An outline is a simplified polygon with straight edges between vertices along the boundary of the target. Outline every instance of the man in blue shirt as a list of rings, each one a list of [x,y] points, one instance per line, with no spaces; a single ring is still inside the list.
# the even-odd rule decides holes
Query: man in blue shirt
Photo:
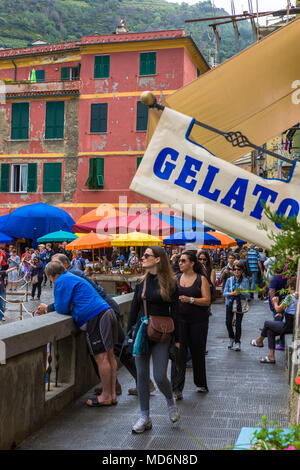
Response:
[[[254,244],[250,245],[250,249],[248,252],[248,263],[251,276],[251,281],[250,289],[253,292],[258,281],[259,270],[260,271],[262,272],[262,264],[261,262],[259,253],[254,249]],[[253,300],[254,296],[254,293],[252,292],[251,293],[251,297]]]
[[[114,312],[110,306],[96,291],[86,280],[72,274],[65,270],[64,266],[59,261],[52,261],[46,265],[46,274],[54,284],[54,305],[56,312],[63,314],[72,316],[77,326],[86,331],[86,336],[89,349],[97,364],[103,388],[101,395],[87,401],[87,406],[109,406],[117,403],[116,394],[116,386],[117,364],[113,349],[118,337],[118,324]]]

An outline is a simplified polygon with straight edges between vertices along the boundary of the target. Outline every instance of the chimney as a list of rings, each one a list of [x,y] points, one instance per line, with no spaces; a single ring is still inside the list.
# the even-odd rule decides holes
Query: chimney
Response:
[[[127,28],[126,27],[126,22],[123,18],[122,20],[121,18],[120,23],[116,28],[116,29],[115,33],[118,34],[123,34],[128,32]]]

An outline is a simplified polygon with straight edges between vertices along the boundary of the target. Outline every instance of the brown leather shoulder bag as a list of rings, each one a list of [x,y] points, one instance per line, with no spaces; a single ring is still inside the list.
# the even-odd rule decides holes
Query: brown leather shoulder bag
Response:
[[[142,298],[144,307],[144,313],[148,318],[147,334],[150,341],[157,342],[166,342],[170,339],[171,335],[175,329],[173,320],[171,317],[165,316],[148,315],[147,311],[146,290],[146,278],[144,282],[142,294]]]

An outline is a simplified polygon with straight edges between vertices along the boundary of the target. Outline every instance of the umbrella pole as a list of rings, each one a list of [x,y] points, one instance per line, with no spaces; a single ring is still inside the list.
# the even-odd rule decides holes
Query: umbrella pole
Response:
[[[94,268],[94,249],[92,249],[92,254],[93,266],[93,270]]]

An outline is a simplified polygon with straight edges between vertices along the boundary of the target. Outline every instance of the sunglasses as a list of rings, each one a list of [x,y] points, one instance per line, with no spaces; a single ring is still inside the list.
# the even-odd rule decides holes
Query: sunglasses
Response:
[[[233,271],[242,271],[242,269],[240,268],[234,268]]]
[[[201,261],[206,261],[206,258],[198,258],[200,262]]]
[[[186,263],[187,260],[185,259],[179,259],[179,261],[177,262],[182,263]]]
[[[143,257],[146,259],[147,259],[152,256],[153,257],[155,256],[153,255],[148,253],[144,253]]]

